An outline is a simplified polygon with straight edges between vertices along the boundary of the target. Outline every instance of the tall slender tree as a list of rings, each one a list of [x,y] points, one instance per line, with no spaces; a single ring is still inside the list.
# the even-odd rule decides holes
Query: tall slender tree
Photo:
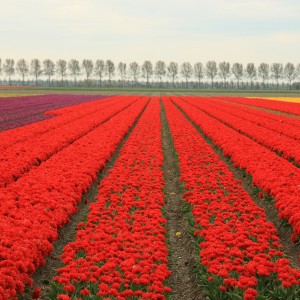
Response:
[[[82,68],[85,72],[86,76],[86,82],[88,86],[89,83],[89,79],[93,72],[94,66],[93,61],[89,59],[83,59],[82,64]]]
[[[59,59],[56,63],[56,70],[57,74],[61,76],[61,84],[63,87],[64,83],[64,79],[67,75],[67,64],[66,60],[62,59]]]
[[[156,62],[154,72],[157,78],[159,78],[160,84],[160,88],[162,85],[162,79],[166,74],[166,65],[164,61],[162,61],[160,60]]]
[[[271,77],[275,80],[277,84],[277,88],[279,88],[279,80],[282,79],[283,75],[283,65],[280,63],[273,63],[271,66],[270,70],[271,72]]]
[[[253,81],[256,77],[257,73],[256,67],[255,67],[254,63],[248,63],[246,67],[246,75],[250,80],[251,84],[251,88],[253,85]]]
[[[179,69],[178,71],[178,63],[177,63],[173,61],[171,62],[170,62],[167,68],[168,75],[172,80],[172,84],[174,88],[175,86],[175,81],[177,78]]]
[[[186,84],[186,88],[188,88],[189,79],[191,78],[193,74],[193,70],[192,66],[189,62],[185,62],[181,64],[180,71],[181,75],[185,78]]]
[[[201,81],[204,76],[204,68],[202,63],[200,62],[198,62],[194,64],[194,75],[198,80],[198,87],[200,90],[201,82]]]
[[[75,59],[71,59],[68,63],[68,68],[72,77],[74,78],[74,83],[76,87],[77,84],[77,77],[81,74],[81,70],[79,61]]]
[[[239,89],[239,83],[243,76],[243,65],[240,63],[234,63],[232,67],[232,72],[235,77],[237,81],[237,86]]]
[[[138,83],[138,79],[140,74],[140,68],[139,64],[135,61],[129,64],[129,69],[130,75],[133,79],[135,85],[136,84]]]
[[[296,70],[297,78],[300,79],[300,64],[299,62],[296,68]],[[1,61],[0,64],[1,66]]]
[[[218,73],[220,77],[224,80],[224,86],[226,89],[227,84],[226,79],[230,77],[231,73],[230,68],[230,63],[228,62],[222,61],[224,62],[219,63],[219,73]]]
[[[265,63],[261,63],[258,68],[258,75],[262,80],[263,87],[265,87],[265,81],[269,79],[269,77],[270,69],[269,64]]]
[[[127,67],[126,63],[122,62],[121,61],[118,65],[118,71],[122,81],[122,85],[124,88],[125,79],[126,81],[127,71]]]
[[[4,63],[3,65],[3,69],[4,73],[8,76],[9,80],[9,85],[11,85],[11,77],[14,75],[15,71],[15,63],[14,59],[7,58]]]
[[[109,85],[111,85],[111,80],[112,78],[115,74],[115,64],[110,60],[106,60],[105,69],[106,71],[106,75],[108,75],[109,81]]]
[[[148,87],[149,85],[149,81],[153,74],[153,66],[151,61],[148,60],[144,61],[144,62],[142,66],[142,76],[146,79],[146,83]]]
[[[284,75],[287,80],[288,80],[290,88],[291,88],[292,81],[295,79],[297,74],[296,73],[296,69],[293,63],[288,62],[285,66],[284,69]]]
[[[19,59],[17,62],[16,67],[16,71],[21,75],[22,79],[23,87],[25,84],[25,78],[28,74],[29,72],[29,68],[27,63],[25,59]]]
[[[218,74],[218,70],[217,65],[215,61],[211,60],[210,62],[209,60],[206,64],[205,72],[207,77],[211,79],[211,83],[212,89],[214,86],[214,79],[217,75]]]
[[[95,67],[94,71],[97,76],[99,79],[99,85],[102,86],[102,78],[104,77],[105,71],[105,64],[103,60],[101,59],[97,59],[95,63]]]
[[[55,65],[53,61],[49,59],[45,59],[43,62],[43,71],[44,75],[48,77],[48,84],[50,87],[51,78],[55,73]]]
[[[43,72],[42,70],[41,63],[39,59],[32,59],[30,63],[30,74],[34,76],[35,78],[35,83],[37,86],[38,82],[38,79]]]

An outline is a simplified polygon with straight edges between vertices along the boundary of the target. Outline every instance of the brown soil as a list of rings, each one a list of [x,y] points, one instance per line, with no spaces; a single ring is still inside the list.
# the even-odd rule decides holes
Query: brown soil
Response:
[[[195,124],[184,112],[183,110],[174,103],[177,107],[182,113],[189,122],[196,128],[199,133],[206,141],[210,145],[214,151],[220,158],[228,167],[231,172],[233,173],[235,178],[242,181],[242,186],[244,189],[258,206],[264,209],[268,221],[273,223],[278,232],[279,237],[285,253],[289,258],[291,262],[292,267],[296,269],[300,269],[300,262],[298,258],[300,253],[300,244],[293,244],[290,238],[292,234],[292,229],[290,226],[280,227],[281,221],[278,217],[278,211],[271,202],[274,203],[275,199],[269,202],[259,199],[257,189],[254,188],[252,184],[252,180],[251,176],[243,170],[239,168],[235,168],[233,163],[230,158],[223,155],[223,151],[219,147],[215,145],[211,139],[204,134],[200,127]]]
[[[75,236],[77,231],[77,227],[78,223],[85,221],[87,216],[89,213],[89,205],[92,203],[97,201],[98,187],[103,179],[108,175],[109,170],[113,168],[116,160],[119,156],[120,151],[126,141],[136,125],[147,106],[147,104],[132,126],[122,140],[115,152],[107,163],[104,169],[99,172],[97,176],[97,181],[93,183],[88,191],[83,196],[81,201],[78,205],[78,212],[70,217],[70,222],[63,227],[58,233],[60,237],[53,243],[53,250],[50,256],[46,258],[46,264],[37,270],[33,276],[34,286],[39,286],[42,290],[42,296],[48,293],[50,288],[50,283],[57,274],[57,270],[63,266],[63,263],[60,258],[66,245],[75,240]],[[27,289],[23,294],[19,296],[19,300],[30,300],[32,291],[31,289]],[[47,297],[43,296],[40,299],[48,299]]]
[[[197,283],[198,279],[196,273],[197,265],[199,265],[199,258],[196,251],[195,239],[190,232],[194,229],[190,226],[187,214],[184,213],[184,204],[186,203],[182,197],[182,186],[179,177],[179,169],[178,162],[175,155],[175,151],[163,105],[161,104],[162,136],[164,155],[165,191],[165,199],[166,205],[164,208],[164,215],[167,220],[167,230],[169,250],[169,268],[172,273],[170,280],[170,284],[173,291],[170,299],[200,300],[205,298],[203,292],[198,288]]]

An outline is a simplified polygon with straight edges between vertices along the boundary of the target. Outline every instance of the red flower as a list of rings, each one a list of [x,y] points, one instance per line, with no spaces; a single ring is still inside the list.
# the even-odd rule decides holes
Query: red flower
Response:
[[[40,287],[36,287],[33,292],[31,297],[33,298],[31,299],[38,299],[41,295],[41,288]]]
[[[261,190],[258,194],[259,199],[263,199],[264,197],[264,195],[262,191]]]

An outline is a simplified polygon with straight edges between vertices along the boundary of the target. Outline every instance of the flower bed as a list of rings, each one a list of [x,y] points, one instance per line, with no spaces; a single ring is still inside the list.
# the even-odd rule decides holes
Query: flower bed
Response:
[[[55,279],[58,284],[51,294],[53,298],[57,296],[60,299],[90,299],[97,296],[97,299],[165,299],[164,293],[171,291],[164,283],[170,273],[167,267],[167,258],[168,252],[165,237],[164,220],[161,210],[164,204],[164,198],[163,189],[164,183],[162,167],[163,161],[161,134],[160,108],[158,99],[152,99],[150,103],[122,149],[113,169],[109,171],[109,175],[100,184],[97,202],[91,204],[87,221],[79,224],[76,240],[65,247],[62,257],[65,266],[58,270],[59,275]]]
[[[118,102],[118,100],[122,100],[125,96],[119,97],[107,98],[102,100],[89,102],[81,104],[74,106],[64,108],[64,110],[60,109],[45,112],[45,114],[55,115],[56,116],[47,120],[26,125],[22,127],[15,128],[11,130],[7,130],[0,133],[1,140],[0,147],[0,152],[16,144],[48,132],[58,127],[66,124],[73,121],[78,118],[84,116],[97,110],[101,108],[101,106],[106,104],[107,102],[112,103]]]
[[[252,176],[253,184],[264,190],[266,194],[270,195],[276,201],[275,206],[278,211],[278,215],[280,219],[288,221],[293,228],[293,234],[292,239],[295,243],[300,237],[300,217],[299,213],[300,209],[300,176],[299,169],[269,150],[223,124],[219,121],[198,110],[184,101],[174,97],[174,102],[178,104],[195,124],[199,126],[205,135],[209,137],[219,148],[223,150],[225,156],[229,156],[235,165],[243,169]]]
[[[213,151],[196,130],[169,100],[165,98],[164,103],[168,120],[176,151],[177,151],[182,181],[186,190],[184,197],[192,206],[192,210],[195,220],[195,235],[200,237],[200,258],[206,272],[205,287],[207,295],[211,299],[255,299],[259,295],[260,299],[289,299],[300,297],[300,271],[290,267],[290,261],[285,258],[274,225],[266,220],[266,216],[263,210],[257,206],[240,185],[240,181],[236,180],[228,168]],[[181,105],[189,115],[192,110],[199,115],[192,107]],[[180,106],[182,102],[175,100]]]
[[[231,128],[232,128],[250,138],[269,149],[273,151],[278,153],[288,160],[294,161],[298,164],[300,164],[300,146],[299,141],[293,139],[282,135],[270,129],[265,128],[253,123],[253,122],[242,117],[244,113],[240,112],[239,116],[232,115],[230,109],[223,108],[222,104],[217,106],[211,105],[210,106],[210,102],[204,101],[200,98],[185,98],[184,100],[205,112],[209,115],[224,123]]]
[[[62,116],[62,118],[56,119],[59,125],[44,133],[36,135],[20,143],[16,143],[11,147],[2,150],[0,162],[0,187],[4,187],[20,178],[23,174],[27,172],[34,166],[38,165],[53,155],[96,128],[113,116],[123,110],[135,101],[138,97],[128,97],[122,101],[118,98],[100,105],[95,102],[94,108],[91,106],[84,110],[79,106],[74,106],[72,112]],[[22,128],[25,136],[27,128],[31,126],[27,126]],[[66,121],[64,125],[63,121],[65,115]],[[70,114],[74,118],[70,121]],[[2,146],[0,140],[0,148]]]
[[[253,106],[261,108],[269,109],[292,114],[300,116],[300,105],[299,103],[295,103],[282,101],[274,101],[266,100],[258,98],[254,98],[248,99],[249,98],[228,97],[219,97],[219,96],[216,98],[237,103]]]
[[[96,178],[98,171],[102,169],[115,151],[124,136],[142,111],[148,101],[148,97],[143,97],[134,104],[112,118],[107,122],[76,141],[56,154],[36,168],[32,168],[30,172],[5,189],[1,189],[0,198],[0,251],[1,255],[0,268],[0,299],[15,299],[17,294],[23,292],[25,284],[32,284],[31,276],[37,268],[43,265],[45,261],[45,257],[51,253],[53,241],[58,237],[58,229],[69,221],[69,216],[75,213],[77,209],[77,204]]]
[[[43,114],[47,111],[63,107],[106,98],[108,96],[96,95],[69,95],[71,94],[57,95],[53,94],[51,95],[44,95],[30,96],[18,97],[0,98],[0,132],[6,130],[11,129],[29,124],[50,118],[54,116]]]
[[[262,127],[270,129],[283,135],[292,138],[296,140],[300,140],[300,119],[290,117],[280,114],[275,114],[267,112],[236,104],[232,102],[221,101],[215,98],[211,98],[197,97],[198,100],[204,100],[206,104],[210,105],[222,111],[225,111],[231,114],[239,117],[243,119],[251,122]],[[191,99],[195,97],[184,97]]]

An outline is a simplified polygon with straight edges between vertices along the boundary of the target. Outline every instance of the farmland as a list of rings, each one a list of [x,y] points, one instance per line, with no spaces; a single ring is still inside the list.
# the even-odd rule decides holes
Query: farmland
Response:
[[[0,151],[0,299],[107,299],[246,299],[300,299],[300,104],[296,101],[217,96],[176,96],[118,95],[114,96],[57,94],[0,98]]]

